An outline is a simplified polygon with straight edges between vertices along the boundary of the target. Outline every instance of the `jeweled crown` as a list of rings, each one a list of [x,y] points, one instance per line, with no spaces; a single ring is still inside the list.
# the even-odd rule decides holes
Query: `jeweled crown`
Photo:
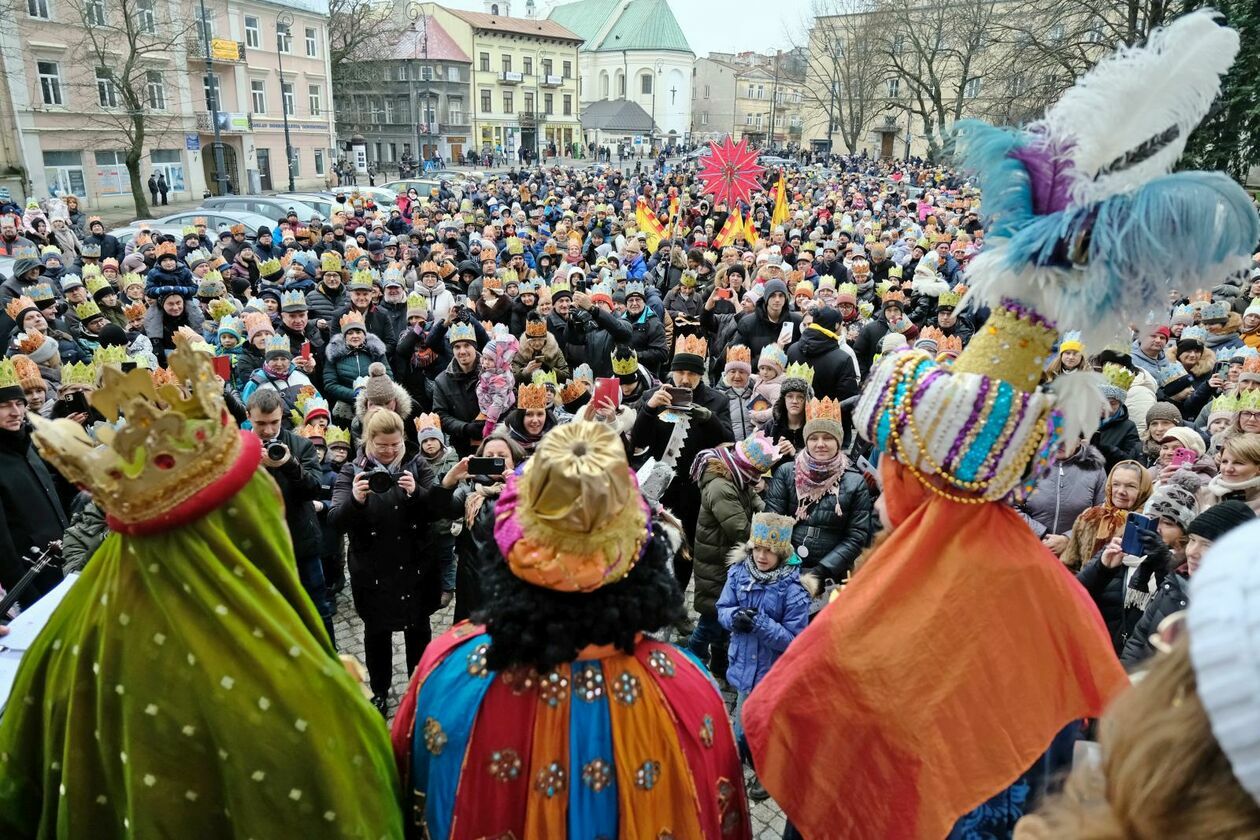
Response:
[[[211,358],[176,341],[177,347],[167,355],[169,369],[179,383],[156,388],[147,370],[136,369],[124,374],[110,367],[102,371],[102,387],[89,396],[90,404],[109,421],[96,427],[96,441],[88,436],[82,425],[67,419],[49,420],[32,416],[35,443],[44,457],[74,483],[89,488],[94,502],[113,518],[126,525],[156,519],[182,504],[231,468],[240,449],[240,434],[223,401],[222,386],[215,376]]]
[[[1033,312],[1011,301],[1004,301],[1002,305],[996,307],[983,328],[978,331],[953,365],[955,373],[967,372],[1002,380],[1024,392],[1036,391],[1058,335],[1053,325]]]

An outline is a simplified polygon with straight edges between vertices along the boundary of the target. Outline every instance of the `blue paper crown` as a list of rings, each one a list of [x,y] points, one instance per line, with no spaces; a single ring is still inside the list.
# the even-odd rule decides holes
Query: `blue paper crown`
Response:
[[[458,322],[451,325],[448,331],[448,342],[453,346],[456,342],[465,341],[476,343],[476,334],[474,329],[471,324],[461,323]]]

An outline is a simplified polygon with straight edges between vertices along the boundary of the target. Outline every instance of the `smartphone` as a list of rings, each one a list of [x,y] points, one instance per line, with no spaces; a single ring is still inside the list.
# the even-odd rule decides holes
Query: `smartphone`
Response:
[[[596,378],[592,402],[598,407],[604,399],[610,400],[614,407],[620,407],[622,393],[619,379],[615,377],[607,378]]]
[[[732,298],[732,290],[728,288],[720,288],[716,290],[716,297],[720,299],[724,299],[728,300]]]
[[[1139,556],[1145,553],[1141,538],[1141,531],[1155,530],[1155,519],[1144,515],[1135,513],[1129,513],[1125,525],[1122,541],[1122,550],[1127,554]]]
[[[469,475],[496,476],[503,474],[505,467],[505,460],[501,457],[488,457],[474,456],[469,458],[468,466]]]
[[[671,407],[676,408],[680,408],[689,407],[692,403],[693,393],[692,389],[667,385],[663,386],[671,398]]]
[[[1198,453],[1192,449],[1184,447],[1180,447],[1174,451],[1170,461],[1170,466],[1178,467],[1194,464],[1198,459]]]
[[[311,345],[309,340],[303,342],[301,346],[300,354],[302,358],[309,361],[311,357]]]
[[[82,413],[86,413],[90,410],[86,392],[78,391],[62,398],[62,402],[66,405],[66,409],[67,414]]]
[[[1214,372],[1219,376],[1224,377],[1228,375],[1231,362],[1228,358],[1224,360],[1218,361]]]
[[[780,341],[786,340],[790,341],[793,335],[795,325],[792,321],[788,320],[782,326],[779,336]]]

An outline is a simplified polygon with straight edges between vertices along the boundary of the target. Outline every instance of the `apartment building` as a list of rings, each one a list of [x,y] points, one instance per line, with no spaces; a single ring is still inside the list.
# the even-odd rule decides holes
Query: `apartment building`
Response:
[[[736,139],[745,138],[762,146],[778,148],[800,143],[803,133],[804,78],[792,72],[782,56],[750,53],[713,53],[696,61],[693,85],[692,136],[701,141],[718,139],[729,134]]]

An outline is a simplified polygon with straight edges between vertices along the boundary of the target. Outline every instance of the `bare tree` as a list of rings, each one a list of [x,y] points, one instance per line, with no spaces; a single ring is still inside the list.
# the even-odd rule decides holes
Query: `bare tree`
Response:
[[[812,10],[814,18],[810,31],[805,74],[806,101],[826,116],[828,146],[837,130],[848,152],[857,153],[871,119],[886,107],[881,97],[881,88],[886,76],[884,57],[879,46],[880,37],[872,27],[872,15],[855,0],[815,0]]]
[[[918,121],[928,144],[929,157],[937,156],[954,123],[963,116],[968,99],[974,99],[994,57],[990,49],[996,42],[996,24],[1002,0],[878,0],[868,25],[885,34],[878,44],[889,81],[896,80],[900,98],[890,98],[891,106],[907,112]]]
[[[83,100],[98,103],[96,108],[85,109],[84,120],[97,130],[84,133],[100,149],[122,150],[136,213],[141,218],[150,214],[141,168],[146,146],[155,146],[168,136],[182,133],[185,104],[170,98],[176,88],[174,80],[162,77],[164,68],[170,68],[169,53],[172,48],[183,49],[185,41],[199,29],[200,14],[191,3],[184,5],[182,14],[167,20],[164,13],[170,6],[150,0],[116,0],[107,4],[97,0],[66,0],[63,7],[76,25],[72,37],[78,41],[69,52],[80,60],[70,84],[83,90]]]
[[[343,64],[354,61],[369,60],[376,44],[384,38],[391,47],[396,39],[397,31],[405,27],[398,15],[394,14],[389,4],[383,4],[374,0],[330,0],[329,49],[329,59],[334,75],[339,75],[344,69]]]

